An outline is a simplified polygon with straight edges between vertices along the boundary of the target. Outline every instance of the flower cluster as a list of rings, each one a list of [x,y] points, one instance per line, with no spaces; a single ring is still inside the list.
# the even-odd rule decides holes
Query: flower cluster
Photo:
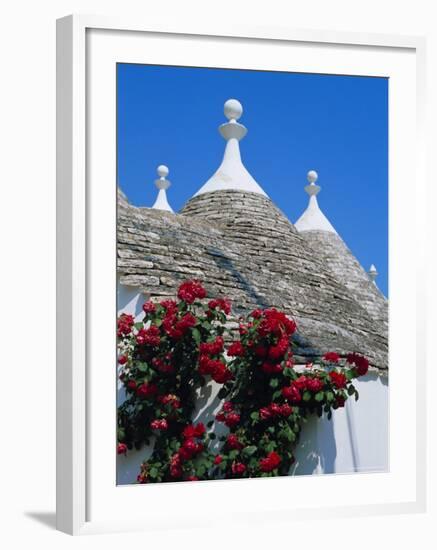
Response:
[[[331,350],[299,370],[294,364],[293,338],[297,329],[295,321],[276,308],[256,309],[245,319],[240,319],[237,336],[227,345],[226,322],[231,310],[229,301],[223,298],[211,299],[205,304],[206,291],[199,281],[186,281],[180,285],[177,294],[178,300],[148,301],[143,305],[144,318],[137,322],[132,315],[123,314],[118,318],[117,333],[119,338],[118,361],[119,377],[128,397],[118,410],[118,455],[125,455],[134,447],[138,449],[153,437],[154,445],[151,457],[143,463],[137,479],[138,483],[287,475],[294,461],[294,449],[299,439],[305,417],[314,414],[332,416],[332,411],[344,405],[349,396],[359,397],[352,380],[367,373],[369,366],[368,359],[354,352],[344,357]],[[218,395],[224,401],[214,420],[225,425],[227,432],[218,439],[218,452],[213,453],[210,442],[217,438],[213,430],[210,434],[202,423],[192,424],[195,408],[196,390],[206,382],[207,376],[222,386]]]

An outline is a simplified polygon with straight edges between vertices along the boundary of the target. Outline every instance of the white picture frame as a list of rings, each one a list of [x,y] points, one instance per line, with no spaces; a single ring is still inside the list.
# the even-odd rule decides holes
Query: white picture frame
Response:
[[[258,47],[291,44],[311,44],[321,47],[361,48],[363,52],[377,49],[407,52],[414,56],[416,69],[415,84],[417,103],[411,106],[415,128],[414,137],[416,156],[409,168],[414,168],[416,182],[425,180],[423,135],[424,109],[425,41],[419,37],[329,32],[281,28],[239,27],[232,25],[228,28],[198,27],[194,24],[188,28],[164,22],[159,26],[141,22],[92,16],[72,15],[57,21],[57,28],[57,529],[70,534],[77,534],[132,529],[146,529],[161,525],[159,517],[147,518],[141,514],[116,520],[114,514],[96,519],[89,515],[92,463],[88,412],[91,399],[89,351],[92,341],[88,320],[91,307],[89,241],[92,222],[89,217],[95,215],[90,198],[92,191],[89,187],[90,163],[87,139],[87,121],[90,105],[87,84],[90,68],[87,57],[89,44],[87,36],[92,30],[136,36],[153,35],[163,41],[186,36],[201,39],[220,39],[248,44],[257,42]],[[296,518],[375,514],[424,511],[426,499],[425,429],[426,423],[425,380],[425,256],[423,247],[418,241],[414,259],[414,278],[405,278],[395,283],[405,288],[416,313],[414,327],[416,356],[409,358],[415,373],[415,409],[412,460],[408,467],[411,479],[411,498],[397,498],[395,494],[385,502],[349,502],[342,505],[340,501],[332,506],[294,507],[287,509],[287,505],[281,501],[278,510],[259,508],[265,515],[292,512]],[[233,498],[244,498],[244,494],[254,497],[253,489],[244,482],[232,482]],[[208,484],[178,484],[191,487],[192,498],[205,499]],[[167,496],[177,489],[171,483],[164,487],[154,486],[149,503],[164,491]],[[220,483],[209,484],[219,502],[229,488]],[[261,480],[269,483],[268,493],[278,492],[278,480]],[[166,524],[180,522],[172,510],[167,510]],[[257,508],[255,504],[241,515],[256,519]],[[416,234],[425,227],[425,221],[415,217]],[[113,284],[115,293],[115,279],[112,274],[108,276],[109,289]],[[115,198],[110,196],[102,202],[110,205]],[[312,482],[307,479],[299,479],[300,486]],[[402,401],[394,399],[393,407],[402,406]],[[397,168],[390,163],[391,178]],[[171,43],[165,55],[172,56]],[[330,488],[337,482],[331,475]],[[123,491],[142,490],[132,487]],[[396,346],[391,337],[390,344]]]

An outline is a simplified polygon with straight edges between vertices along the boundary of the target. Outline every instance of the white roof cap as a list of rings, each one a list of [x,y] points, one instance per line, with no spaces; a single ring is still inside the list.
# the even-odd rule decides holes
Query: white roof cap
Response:
[[[170,206],[167,199],[166,190],[171,186],[171,182],[165,178],[169,173],[168,167],[164,165],[159,165],[157,169],[157,173],[159,178],[155,180],[155,184],[159,191],[155,202],[152,207],[154,209],[165,210],[174,213],[173,209]]]
[[[300,232],[309,231],[325,231],[337,234],[335,229],[320,209],[317,200],[317,194],[320,192],[321,188],[316,182],[318,178],[317,172],[311,169],[307,174],[307,178],[309,185],[305,186],[305,190],[310,197],[307,208],[295,224],[296,229]]]
[[[369,269],[368,272],[369,277],[374,283],[378,275],[378,272],[374,264],[372,264]]]
[[[242,163],[239,146],[239,142],[247,134],[247,129],[241,124],[237,122],[243,112],[243,108],[240,102],[235,99],[228,99],[224,105],[224,113],[229,122],[223,124],[219,127],[219,131],[223,138],[227,141],[224,156],[221,165],[211,178],[197,191],[194,196],[209,192],[221,190],[238,190],[258,193],[267,196],[267,195],[261,187],[254,179]]]

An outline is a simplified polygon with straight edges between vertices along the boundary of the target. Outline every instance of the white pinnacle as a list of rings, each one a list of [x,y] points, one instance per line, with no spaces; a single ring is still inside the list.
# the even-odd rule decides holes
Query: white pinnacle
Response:
[[[300,232],[309,231],[325,231],[337,234],[335,229],[320,209],[317,200],[317,194],[320,192],[321,188],[316,182],[318,178],[317,172],[311,169],[307,174],[307,178],[309,185],[305,186],[305,190],[309,196],[309,202],[307,208],[295,224],[296,229]]]
[[[247,129],[237,121],[241,116],[243,112],[243,108],[240,102],[235,99],[228,99],[224,105],[224,113],[228,121],[219,127],[219,131],[222,136],[227,142],[223,159],[221,165],[214,174],[201,188],[194,196],[209,192],[224,190],[237,190],[257,193],[267,196],[264,191],[247,170],[243,164],[241,158],[239,146],[239,142],[247,133]]]
[[[370,280],[376,284],[376,282],[375,281],[378,275],[378,272],[374,264],[372,264],[369,269],[368,274]]]
[[[154,209],[165,210],[173,213],[174,211],[170,206],[167,199],[166,190],[171,186],[171,182],[165,178],[169,173],[168,167],[164,165],[160,165],[157,169],[157,173],[159,178],[155,180],[155,184],[159,191],[155,202],[152,207]]]

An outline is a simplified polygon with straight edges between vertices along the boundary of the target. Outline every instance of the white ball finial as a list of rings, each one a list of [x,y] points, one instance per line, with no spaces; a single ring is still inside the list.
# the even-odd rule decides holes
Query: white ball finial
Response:
[[[234,99],[230,99],[225,102],[224,107],[224,113],[227,119],[231,121],[232,120],[238,120],[241,116],[243,112],[243,108],[241,104],[238,100]]]
[[[157,169],[157,173],[159,177],[164,177],[164,178],[169,174],[169,170],[167,166],[163,165],[159,165]]]
[[[311,170],[307,173],[307,179],[310,184],[314,183],[317,181],[318,177],[317,171]]]

